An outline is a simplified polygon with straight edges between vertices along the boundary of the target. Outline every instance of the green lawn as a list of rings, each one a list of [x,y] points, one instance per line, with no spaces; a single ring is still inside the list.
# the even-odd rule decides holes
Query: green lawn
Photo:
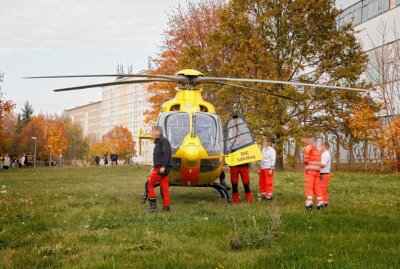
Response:
[[[114,168],[57,168],[17,169],[0,172],[0,268],[211,268],[400,268],[400,175],[334,174],[331,184],[331,206],[321,211],[305,212],[304,206],[302,174],[298,173],[278,173],[276,177],[275,198],[272,202],[257,201],[253,204],[228,205],[214,189],[171,188],[172,209],[170,213],[159,212],[152,214],[146,212],[147,205],[139,204],[149,167],[124,167]],[[257,192],[257,174],[252,174],[252,191]]]

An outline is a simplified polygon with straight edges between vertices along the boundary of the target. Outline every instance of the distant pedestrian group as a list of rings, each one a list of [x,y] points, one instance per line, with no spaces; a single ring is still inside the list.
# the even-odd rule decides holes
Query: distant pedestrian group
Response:
[[[104,166],[114,166],[118,165],[118,163],[119,155],[115,153],[111,153],[111,154],[107,152],[103,156],[103,162]],[[94,158],[95,164],[96,166],[100,166],[101,164],[101,160],[100,156],[96,155]]]
[[[21,155],[20,157],[12,157],[7,153],[4,154],[0,153],[0,169],[4,169],[7,170],[11,168],[17,168],[15,167],[23,168],[31,166],[34,164],[33,155],[29,153]]]

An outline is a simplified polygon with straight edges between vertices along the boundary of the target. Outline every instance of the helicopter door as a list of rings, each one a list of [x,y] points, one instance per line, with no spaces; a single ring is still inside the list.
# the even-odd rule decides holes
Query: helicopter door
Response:
[[[242,116],[232,116],[227,122],[225,129],[224,145],[225,161],[229,166],[235,166],[262,160],[262,155],[258,145],[257,144],[250,129]]]

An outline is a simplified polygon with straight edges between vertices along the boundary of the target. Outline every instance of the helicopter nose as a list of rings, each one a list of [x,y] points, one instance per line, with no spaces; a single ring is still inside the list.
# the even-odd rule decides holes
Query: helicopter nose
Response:
[[[198,147],[196,146],[187,146],[185,149],[184,155],[187,160],[190,161],[195,161],[199,159],[200,151]]]

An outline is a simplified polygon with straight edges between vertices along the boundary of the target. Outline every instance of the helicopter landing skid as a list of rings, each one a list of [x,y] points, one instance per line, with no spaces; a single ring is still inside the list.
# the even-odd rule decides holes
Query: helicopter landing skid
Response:
[[[229,192],[225,186],[219,183],[213,182],[215,183],[209,183],[211,184],[196,186],[199,187],[210,187],[215,189],[220,193],[221,197],[221,198],[226,199],[228,203],[232,203],[232,201]],[[141,200],[141,203],[144,204],[148,199],[148,182],[146,182],[145,185],[145,191]],[[153,186],[155,187],[159,187],[159,183],[157,183]],[[162,190],[160,188],[161,196],[163,196]],[[169,186],[181,186],[179,185],[172,185],[172,184]]]
[[[207,187],[211,187],[215,189],[220,193],[221,197],[222,198],[226,199],[228,203],[232,203],[232,201],[229,193],[226,187],[223,185],[219,183],[213,182],[215,183],[212,183],[205,186]]]

